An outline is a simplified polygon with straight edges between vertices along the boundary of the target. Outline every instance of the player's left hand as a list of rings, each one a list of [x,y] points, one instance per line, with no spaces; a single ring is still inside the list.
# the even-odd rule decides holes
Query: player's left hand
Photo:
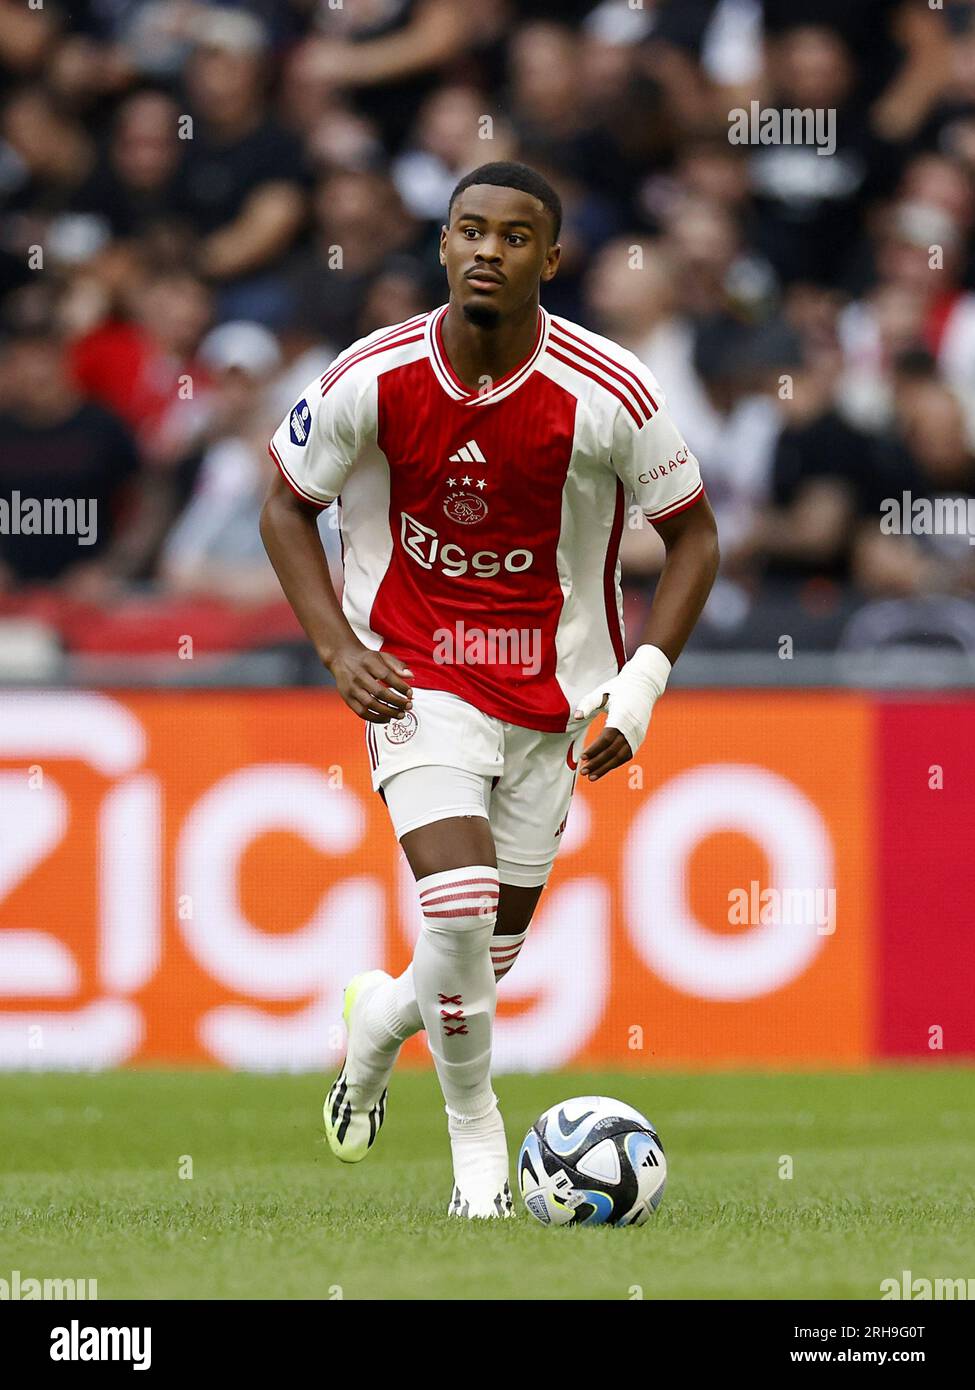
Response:
[[[582,775],[592,781],[598,780],[607,773],[629,761],[633,756],[629,743],[617,729],[607,725],[590,747],[583,752],[580,762],[580,770]]]
[[[663,692],[672,664],[659,648],[644,644],[613,678],[596,687],[576,703],[573,718],[587,718],[605,705],[607,709],[607,725],[591,747],[582,754],[581,769],[583,775],[594,781],[626,762],[635,755],[645,737],[655,702]]]

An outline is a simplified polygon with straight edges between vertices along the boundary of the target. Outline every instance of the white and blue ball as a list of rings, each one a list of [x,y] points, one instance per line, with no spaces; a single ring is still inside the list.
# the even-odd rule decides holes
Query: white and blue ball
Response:
[[[642,1225],[659,1205],[666,1185],[666,1158],[659,1138],[651,1122],[634,1108],[608,1097],[588,1096],[566,1100],[543,1113],[526,1135],[518,1157],[518,1181],[528,1211],[545,1225]]]

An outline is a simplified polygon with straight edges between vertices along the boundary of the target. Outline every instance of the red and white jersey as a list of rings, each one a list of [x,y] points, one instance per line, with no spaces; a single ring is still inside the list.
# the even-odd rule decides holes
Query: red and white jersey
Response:
[[[536,342],[529,356],[506,376],[471,392],[456,378],[444,351],[441,330],[448,305],[361,339],[337,357],[324,376],[313,381],[271,439],[270,451],[292,489],[305,500],[324,507],[338,496],[344,565],[343,612],[364,645],[387,649],[413,670],[415,686],[449,691],[504,722],[544,731],[564,731],[576,700],[618,670],[625,660],[618,553],[628,492],[651,523],[672,517],[704,494],[699,467],[667,411],[659,384],[641,360],[608,339],[540,309]]]

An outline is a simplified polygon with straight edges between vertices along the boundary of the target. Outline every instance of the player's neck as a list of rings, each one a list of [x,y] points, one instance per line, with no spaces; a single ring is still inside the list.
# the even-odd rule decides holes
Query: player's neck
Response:
[[[496,382],[512,371],[531,354],[537,338],[539,309],[537,300],[533,300],[522,309],[505,318],[494,327],[485,328],[470,322],[451,298],[449,309],[441,324],[443,346],[454,374],[471,391],[481,389],[486,377]]]

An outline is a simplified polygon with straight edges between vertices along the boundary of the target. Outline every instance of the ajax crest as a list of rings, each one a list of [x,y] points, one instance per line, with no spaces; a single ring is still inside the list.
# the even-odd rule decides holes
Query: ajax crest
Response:
[[[444,502],[444,512],[450,519],[465,525],[473,525],[483,520],[487,514],[488,510],[487,504],[483,497],[467,491],[450,492]]]
[[[385,737],[390,743],[398,745],[407,742],[416,732],[418,725],[417,717],[411,711],[407,711],[401,718],[390,721],[385,727]]]

